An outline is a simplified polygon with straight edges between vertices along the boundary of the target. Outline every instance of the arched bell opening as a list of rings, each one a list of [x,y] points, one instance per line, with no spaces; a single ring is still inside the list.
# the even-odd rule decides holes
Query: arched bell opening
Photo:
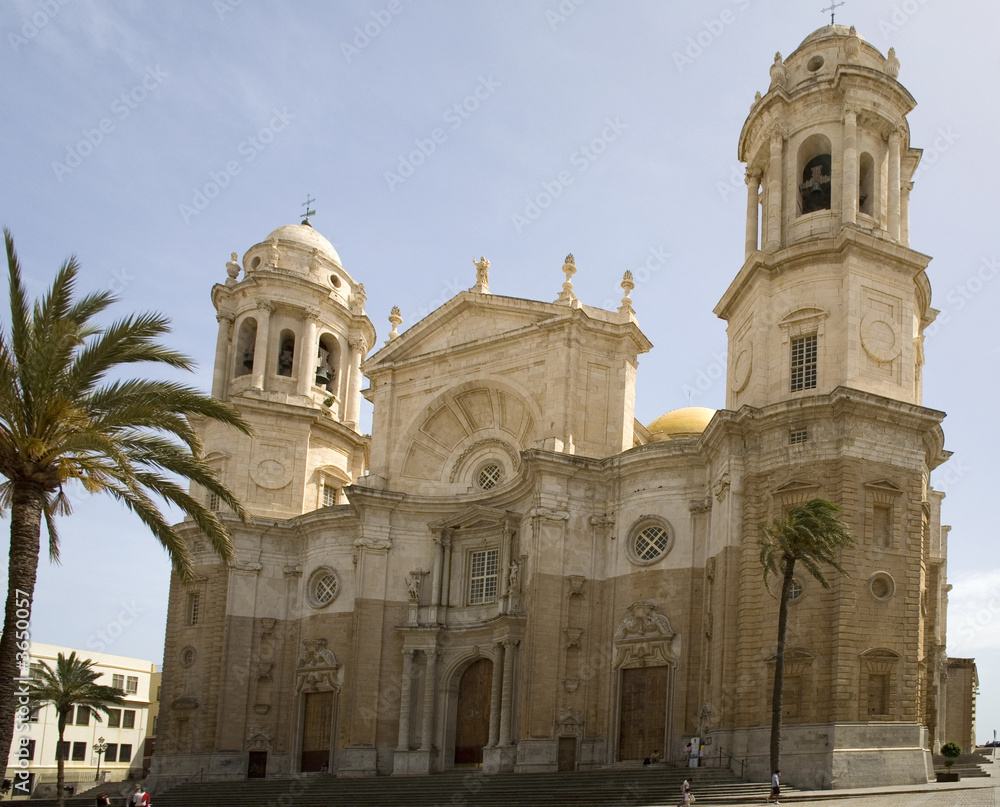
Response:
[[[318,342],[316,367],[315,372],[315,385],[324,389],[332,394],[337,392],[338,370],[340,362],[340,350],[339,343],[333,335],[326,333],[321,336]]]
[[[237,377],[251,374],[253,369],[255,348],[257,333],[257,320],[252,317],[247,317],[240,324],[236,345],[235,356],[234,376]]]
[[[875,205],[874,186],[875,169],[874,160],[871,154],[864,151],[860,156],[859,165],[859,183],[858,212],[870,216],[874,216]]]
[[[825,135],[815,134],[807,138],[799,148],[797,164],[799,181],[799,214],[803,215],[817,211],[831,209],[832,174],[831,142]]]
[[[277,375],[287,377],[291,377],[293,373],[295,349],[295,335],[293,331],[286,329],[281,331],[279,339],[278,355],[276,364],[277,368]]]

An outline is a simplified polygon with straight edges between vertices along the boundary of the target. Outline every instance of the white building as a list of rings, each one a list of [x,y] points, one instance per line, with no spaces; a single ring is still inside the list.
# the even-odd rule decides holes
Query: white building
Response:
[[[94,683],[121,688],[125,693],[125,703],[97,721],[83,710],[77,710],[68,722],[64,732],[65,754],[65,781],[74,791],[84,789],[97,780],[115,781],[142,775],[143,747],[149,721],[150,703],[156,693],[151,690],[151,681],[157,666],[151,661],[31,642],[31,662],[33,669],[43,662],[54,668],[59,654],[67,656],[76,651],[78,658],[89,659],[101,676]],[[58,735],[57,714],[53,706],[45,706],[26,721],[17,720],[5,777],[13,782],[11,793],[14,797],[31,795],[36,787],[53,788],[56,780]],[[98,753],[102,739],[106,746],[102,753]]]

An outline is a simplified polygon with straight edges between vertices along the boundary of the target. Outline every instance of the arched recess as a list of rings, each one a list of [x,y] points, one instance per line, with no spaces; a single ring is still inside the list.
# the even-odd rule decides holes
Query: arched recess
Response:
[[[480,695],[472,705],[477,714],[467,714],[465,718],[468,729],[470,721],[481,720],[486,729],[486,741],[476,754],[481,763],[483,749],[489,742],[490,722],[499,723],[499,715],[491,715],[492,698],[500,692],[493,693],[494,676],[501,676],[499,657],[486,651],[490,646],[484,647],[478,646],[456,660],[440,673],[445,697],[445,709],[443,725],[439,730],[443,733],[442,744],[442,767],[446,769],[458,764],[474,764],[456,762],[462,748],[467,749],[460,754],[465,756],[470,748],[475,750],[478,746],[468,744],[469,734],[460,734],[459,726],[463,718],[461,711],[463,707],[463,680],[465,684],[466,702],[470,695],[478,691]],[[482,680],[472,681],[476,676],[489,678],[485,703],[481,696],[484,686]],[[470,672],[479,664],[478,672]],[[501,684],[498,677],[496,683]]]
[[[658,611],[656,603],[645,599],[632,604],[617,626],[613,640],[613,660],[615,696],[614,724],[610,733],[615,739],[615,761],[641,760],[653,750],[663,751],[671,746],[671,729],[675,672],[680,653],[680,636],[673,630],[667,617]]]
[[[821,210],[831,210],[832,176],[832,168],[831,143],[828,137],[818,132],[806,138],[799,147],[797,157],[798,198],[799,204],[798,213],[802,215]]]
[[[235,354],[235,364],[233,373],[235,377],[251,374],[253,368],[256,338],[257,334],[257,320],[253,317],[246,317],[241,321],[238,331]]]
[[[295,735],[295,763],[299,772],[319,772],[323,770],[333,770],[337,716],[343,676],[343,671],[333,652],[327,648],[327,640],[322,638],[303,640],[296,666],[296,689],[298,696],[298,729]]]
[[[449,720],[448,738],[450,742],[449,757],[455,766],[470,765],[482,766],[484,750],[489,744],[491,701],[494,665],[492,660],[482,656],[472,660],[454,679],[454,718]]]
[[[900,655],[894,651],[886,648],[874,648],[860,654],[859,687],[858,699],[859,709],[858,719],[864,721],[873,721],[892,720],[898,709],[899,699],[898,675]]]
[[[287,377],[291,377],[293,373],[296,342],[294,332],[289,329],[283,329],[280,334],[278,346],[278,353],[276,359],[277,375]]]
[[[401,441],[396,461],[402,476],[413,480],[442,482],[458,486],[460,490],[477,490],[475,475],[491,462],[498,466],[500,485],[515,477],[520,465],[520,452],[531,446],[536,422],[540,422],[540,414],[527,393],[504,380],[487,377],[457,385],[439,394],[412,420]]]
[[[314,383],[332,394],[336,394],[341,372],[341,351],[338,339],[332,333],[324,332],[319,338],[317,344],[317,359]]]
[[[815,654],[803,648],[790,647],[784,653],[783,664],[782,717],[792,722],[806,722],[816,718],[813,707],[817,700],[814,696],[814,668]],[[769,667],[767,708],[769,715],[773,699],[773,685],[776,660],[776,654],[766,659]]]
[[[859,159],[859,188],[858,211],[863,214],[874,217],[876,208],[875,189],[875,164],[872,155],[867,152],[862,152]]]

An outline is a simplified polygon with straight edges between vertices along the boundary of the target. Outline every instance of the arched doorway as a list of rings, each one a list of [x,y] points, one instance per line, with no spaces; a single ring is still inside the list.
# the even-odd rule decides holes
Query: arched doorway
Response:
[[[621,694],[619,748],[618,759],[623,761],[644,759],[657,750],[663,755],[668,714],[669,674],[670,668],[664,664],[660,666],[626,668],[621,670]]]
[[[468,666],[462,674],[459,684],[457,704],[454,765],[481,765],[483,760],[483,748],[489,743],[489,725],[493,664],[490,659],[480,658]]]

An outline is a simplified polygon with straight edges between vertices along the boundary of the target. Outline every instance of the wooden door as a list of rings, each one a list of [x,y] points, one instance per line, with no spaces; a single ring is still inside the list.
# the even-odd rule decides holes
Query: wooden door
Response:
[[[621,704],[619,760],[642,760],[658,749],[662,757],[664,753],[669,677],[669,668],[665,666],[625,669],[621,671]]]
[[[317,692],[305,694],[302,735],[301,772],[319,772],[329,765],[332,731],[332,722],[334,699],[334,692]]]
[[[467,668],[460,679],[457,709],[457,718],[454,761],[456,765],[465,765],[482,764],[483,756],[483,747],[489,743],[489,723],[493,665],[489,659],[479,659]]]

